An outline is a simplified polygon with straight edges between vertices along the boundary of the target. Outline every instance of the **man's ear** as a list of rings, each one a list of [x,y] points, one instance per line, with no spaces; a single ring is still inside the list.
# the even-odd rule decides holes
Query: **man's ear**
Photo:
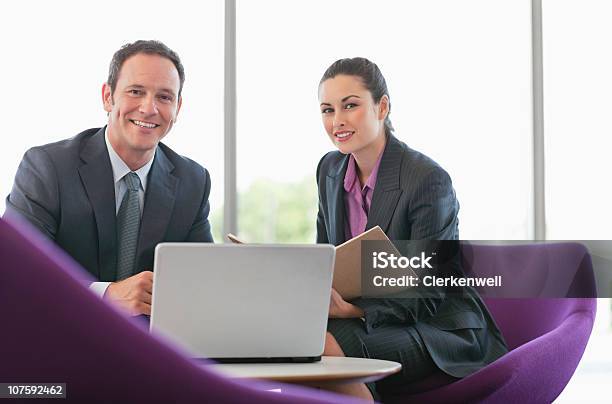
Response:
[[[389,98],[385,93],[381,98],[379,102],[378,117],[379,120],[385,120],[389,112]]]
[[[182,96],[179,96],[178,101],[177,109],[174,117],[173,122],[176,122],[182,105]]]
[[[113,103],[111,88],[107,83],[104,83],[102,87],[102,97],[104,109],[108,114],[112,111]]]

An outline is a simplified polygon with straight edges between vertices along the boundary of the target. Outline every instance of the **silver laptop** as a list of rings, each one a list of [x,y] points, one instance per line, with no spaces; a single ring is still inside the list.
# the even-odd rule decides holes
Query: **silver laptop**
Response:
[[[225,362],[304,362],[320,360],[323,351],[330,298],[335,250],[331,245],[219,245],[204,243],[163,243],[156,247],[155,254],[151,328],[152,332],[161,334],[180,345],[197,358],[209,358]]]

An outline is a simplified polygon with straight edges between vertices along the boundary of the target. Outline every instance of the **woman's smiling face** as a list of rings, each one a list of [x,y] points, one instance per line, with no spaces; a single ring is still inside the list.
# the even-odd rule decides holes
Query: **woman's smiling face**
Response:
[[[319,96],[323,125],[328,135],[334,144],[343,154],[355,153],[368,148],[379,141],[384,141],[385,126],[384,121],[388,111],[388,99],[386,95],[382,97],[379,103],[375,103],[370,92],[364,85],[360,77],[341,74],[322,82],[319,88]]]

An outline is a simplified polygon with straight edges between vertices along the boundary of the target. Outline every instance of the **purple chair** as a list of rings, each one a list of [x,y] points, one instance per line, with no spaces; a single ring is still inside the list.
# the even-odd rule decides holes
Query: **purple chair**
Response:
[[[552,402],[561,393],[573,374],[583,354],[591,332],[596,312],[596,292],[590,255],[583,245],[574,243],[557,243],[510,246],[490,246],[462,244],[462,254],[466,272],[484,274],[493,272],[504,275],[504,285],[509,282],[505,296],[532,296],[519,298],[490,297],[483,299],[500,329],[508,345],[509,352],[501,358],[470,376],[439,387],[414,393],[383,398],[386,402],[466,403],[478,402],[491,403],[505,403],[509,402],[532,403]],[[557,298],[553,296],[576,296],[568,298]],[[561,290],[566,291],[563,295],[555,294]]]
[[[22,225],[0,221],[0,383],[66,383],[67,398],[76,402],[179,402],[250,403],[294,403],[357,402],[345,397],[312,389],[283,385],[281,393],[265,391],[258,382],[237,382],[223,377],[212,371],[204,369],[172,347],[151,335],[95,296],[78,282],[84,281],[83,270],[68,256],[33,230]]]

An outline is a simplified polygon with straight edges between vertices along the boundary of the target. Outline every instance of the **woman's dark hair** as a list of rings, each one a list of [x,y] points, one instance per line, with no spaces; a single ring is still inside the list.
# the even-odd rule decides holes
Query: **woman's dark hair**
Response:
[[[365,87],[372,95],[374,101],[377,105],[384,94],[389,98],[388,113],[384,123],[385,125],[385,134],[390,135],[394,130],[389,117],[391,107],[390,98],[385,79],[377,65],[366,58],[358,57],[353,58],[346,58],[335,61],[332,65],[328,67],[320,81],[319,86],[328,79],[334,78],[338,75],[350,75],[360,77]]]
[[[133,43],[129,43],[123,46],[114,54],[110,64],[107,83],[111,88],[111,92],[115,91],[120,70],[124,62],[130,57],[137,54],[159,55],[168,59],[173,63],[176,68],[179,75],[180,84],[178,96],[180,97],[185,79],[185,75],[183,66],[177,53],[172,50],[160,41],[152,40],[139,40]]]

